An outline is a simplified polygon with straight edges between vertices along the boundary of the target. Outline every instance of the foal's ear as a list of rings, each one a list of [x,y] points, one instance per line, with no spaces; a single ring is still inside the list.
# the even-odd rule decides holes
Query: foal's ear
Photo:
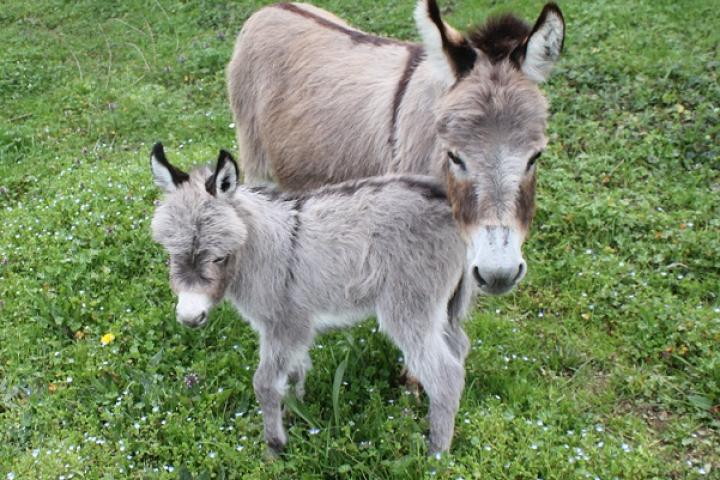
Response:
[[[236,189],[238,180],[238,168],[236,163],[231,154],[225,150],[220,150],[216,168],[213,174],[206,182],[205,186],[208,193],[219,198],[228,198],[232,196]]]
[[[545,5],[528,38],[512,55],[513,58],[521,58],[521,69],[530,79],[538,83],[542,83],[548,79],[555,64],[558,60],[564,44],[565,24],[561,10],[556,4],[551,2]]]
[[[165,155],[164,149],[162,144],[158,142],[153,147],[151,155],[151,169],[157,186],[167,193],[174,191],[184,182],[189,181],[189,175],[170,164]]]
[[[473,68],[477,55],[474,49],[465,37],[442,20],[436,0],[418,0],[414,14],[417,27],[423,42],[428,59],[441,81],[448,85],[452,85],[466,74]]]

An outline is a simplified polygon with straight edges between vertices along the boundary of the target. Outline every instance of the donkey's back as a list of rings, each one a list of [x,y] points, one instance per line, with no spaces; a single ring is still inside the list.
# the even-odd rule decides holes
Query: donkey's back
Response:
[[[307,4],[282,3],[262,8],[247,21],[238,37],[227,74],[230,100],[237,126],[238,141],[246,183],[261,184],[275,179],[282,187],[299,190],[355,178],[384,174],[391,160],[390,133],[393,100],[405,71],[408,58],[420,54],[420,46],[365,33],[351,27],[330,13]],[[337,155],[342,155],[344,161],[338,162]]]

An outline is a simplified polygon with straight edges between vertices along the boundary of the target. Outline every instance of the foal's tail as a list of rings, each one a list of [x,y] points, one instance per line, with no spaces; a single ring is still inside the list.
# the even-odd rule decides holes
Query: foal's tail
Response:
[[[463,272],[453,294],[450,299],[447,306],[448,319],[451,325],[459,325],[467,313],[471,298],[472,290],[472,286],[465,273]]]

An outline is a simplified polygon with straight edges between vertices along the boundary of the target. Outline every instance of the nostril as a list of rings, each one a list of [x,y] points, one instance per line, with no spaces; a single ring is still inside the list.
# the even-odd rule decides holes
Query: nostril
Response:
[[[477,266],[476,265],[473,269],[473,275],[480,286],[482,287],[487,285],[487,283],[482,277]]]
[[[517,274],[513,280],[513,282],[515,282],[523,275],[525,267],[525,265],[524,263],[520,263]]]

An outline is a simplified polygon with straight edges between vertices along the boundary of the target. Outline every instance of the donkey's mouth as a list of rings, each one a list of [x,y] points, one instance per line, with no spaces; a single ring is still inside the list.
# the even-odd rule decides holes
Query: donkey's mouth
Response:
[[[182,320],[182,324],[190,328],[197,329],[203,327],[207,322],[207,317],[208,319],[207,313],[203,312],[192,320]]]
[[[522,264],[520,269],[514,278],[506,277],[492,277],[488,279],[484,278],[477,267],[472,268],[472,273],[475,280],[482,293],[495,296],[510,293],[516,285],[522,276],[523,271]]]

